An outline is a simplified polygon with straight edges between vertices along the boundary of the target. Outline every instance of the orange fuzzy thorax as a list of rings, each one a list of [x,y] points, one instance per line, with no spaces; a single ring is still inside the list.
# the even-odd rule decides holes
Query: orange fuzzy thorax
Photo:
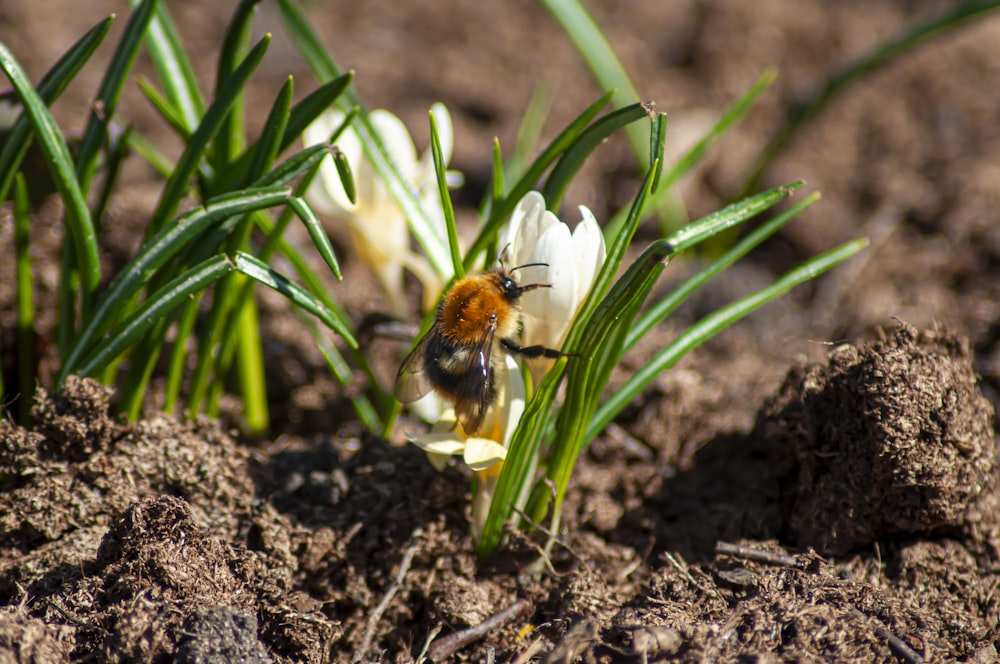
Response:
[[[491,272],[486,274],[466,278],[457,282],[442,302],[438,320],[439,331],[451,342],[460,345],[475,345],[480,343],[491,328],[495,326],[495,336],[499,339],[511,336],[517,331],[517,318],[515,304],[509,300],[502,286],[502,277],[500,273]]]

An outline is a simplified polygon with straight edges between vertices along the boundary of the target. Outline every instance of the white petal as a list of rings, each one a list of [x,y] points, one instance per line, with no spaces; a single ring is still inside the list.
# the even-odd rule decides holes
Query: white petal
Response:
[[[511,244],[509,259],[511,266],[515,267],[530,262],[528,258],[542,233],[551,225],[558,222],[557,217],[546,211],[544,199],[541,194],[535,191],[530,191],[518,203],[512,214],[507,240]]]
[[[572,238],[568,227],[561,222],[550,226],[543,234],[528,258],[529,263],[545,263],[548,267],[532,267],[523,269],[522,283],[546,283],[552,286],[548,288],[538,289],[525,294],[522,299],[522,309],[542,325],[529,326],[525,321],[525,341],[527,345],[542,344],[550,347],[559,343],[562,334],[575,312],[579,300],[576,268],[574,263]]]
[[[442,455],[454,455],[463,453],[467,442],[463,440],[453,431],[446,432],[435,432],[413,435],[407,434],[406,437],[408,441],[416,445],[427,452]]]
[[[415,147],[409,132],[401,120],[389,111],[379,109],[371,112],[369,116],[371,123],[379,134],[391,158],[396,165],[404,179],[412,182],[417,166],[417,155]]]
[[[433,467],[439,472],[444,470],[451,458],[451,455],[443,455],[427,452],[426,457]]]
[[[523,378],[520,367],[514,358],[509,354],[505,356],[507,369],[507,377],[504,389],[504,404],[500,415],[502,419],[500,428],[503,433],[503,447],[508,448],[514,432],[524,412],[526,399],[526,392]]]
[[[606,250],[603,233],[596,219],[591,211],[584,206],[579,206],[582,218],[574,230],[572,239],[574,258],[580,299],[579,306],[592,285],[596,276],[606,257]]]
[[[484,438],[472,437],[467,439],[463,457],[466,464],[474,471],[480,471],[490,467],[497,463],[502,462],[505,458],[507,450],[500,444],[495,441]]]

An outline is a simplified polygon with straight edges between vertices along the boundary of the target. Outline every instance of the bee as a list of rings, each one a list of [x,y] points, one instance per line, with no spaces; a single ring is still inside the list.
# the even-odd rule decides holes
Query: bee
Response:
[[[433,390],[454,404],[458,419],[467,435],[475,435],[482,423],[485,413],[497,398],[497,387],[505,378],[505,353],[518,354],[530,358],[557,358],[563,356],[561,352],[540,345],[522,347],[513,338],[520,326],[521,318],[518,301],[525,293],[552,285],[539,283],[519,285],[512,275],[515,270],[544,264],[523,265],[508,270],[501,263],[500,267],[483,274],[458,280],[439,303],[434,324],[404,360],[397,374],[394,393],[401,402],[410,404]]]

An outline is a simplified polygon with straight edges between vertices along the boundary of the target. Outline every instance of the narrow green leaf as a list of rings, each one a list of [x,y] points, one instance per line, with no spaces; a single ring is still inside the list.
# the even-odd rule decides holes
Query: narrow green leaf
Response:
[[[641,99],[611,46],[597,25],[578,0],[541,0],[542,4],[548,9],[562,26],[593,74],[601,90],[619,90],[612,99],[612,104],[617,108],[623,108]],[[635,126],[629,129],[629,138],[637,159],[640,163],[645,159],[648,142],[648,132],[642,126]]]
[[[651,186],[651,193],[655,193],[659,188],[662,171],[667,120],[666,113],[651,113],[650,148],[649,163],[654,163],[659,165],[654,174]]]
[[[165,186],[158,205],[152,216],[147,234],[156,233],[177,211],[189,186],[189,181],[197,169],[210,142],[220,128],[238,94],[246,84],[264,56],[271,38],[267,35],[259,41],[228,80],[204,115],[201,122],[192,135],[175,169]]]
[[[129,126],[109,132],[105,158],[105,175],[97,201],[94,207],[93,215],[95,230],[99,233],[103,225],[103,219],[126,158],[130,155],[129,147],[133,127]]]
[[[663,261],[671,250],[670,244],[662,241],[653,243],[612,286],[611,282],[639,223],[639,214],[649,193],[657,164],[653,163],[633,203],[627,226],[615,239],[608,251],[608,256],[582,309],[567,336],[563,349],[574,357],[568,370],[565,400],[557,416],[557,436],[552,448],[546,474],[555,491],[553,508],[554,528],[558,526],[562,502],[590,415],[607,380],[604,370],[610,371],[610,365],[599,358],[608,353],[607,341],[616,339],[615,328],[632,323],[630,319],[663,269]],[[550,493],[535,491],[528,515],[537,520],[544,516],[553,497]]]
[[[707,239],[758,214],[790,196],[795,190],[802,186],[802,181],[779,186],[733,204],[686,226],[670,235],[667,239],[674,247],[677,252],[681,252]]]
[[[299,218],[304,224],[317,250],[331,271],[338,280],[343,280],[341,271],[330,240],[314,212],[305,199],[298,197],[292,197],[289,202],[291,207]]]
[[[480,559],[484,559],[494,551],[501,541],[504,525],[513,516],[513,509],[525,486],[529,486],[533,479],[531,472],[539,452],[541,437],[566,368],[567,358],[560,358],[544,377],[525,408],[505,459],[484,527],[481,539],[477,546],[477,553]]]
[[[96,169],[99,149],[105,143],[109,124],[115,113],[121,93],[159,0],[142,0],[138,8],[133,13],[125,27],[118,45],[107,66],[85,129],[76,163],[76,170],[81,189],[85,192],[89,190],[91,180]]]
[[[94,339],[101,337],[132,299],[160,267],[181,250],[189,246],[202,233],[214,224],[250,211],[285,203],[291,193],[287,188],[277,187],[268,189],[247,190],[210,200],[204,207],[199,207],[177,218],[144,244],[139,252],[109,284],[93,314],[84,326],[64,362],[55,384],[60,385],[67,375],[75,370],[80,358]]]
[[[137,79],[140,90],[160,115],[185,143],[190,140],[192,131],[186,126],[186,121],[169,99],[155,88],[153,83],[141,75]]]
[[[92,28],[68,50],[44,76],[37,86],[38,97],[49,107],[57,99],[102,42],[112,24],[114,15],[100,22]],[[8,133],[0,157],[0,201],[6,200],[15,175],[27,151],[32,134],[32,123],[28,114],[22,114]]]
[[[464,264],[467,270],[471,269],[476,259],[490,243],[494,243],[499,229],[513,211],[517,204],[524,195],[533,189],[546,170],[567,150],[607,103],[614,93],[608,92],[586,109],[558,135],[532,163],[521,177],[511,188],[501,203],[493,207],[489,218],[483,225],[478,235],[466,253]]]
[[[283,85],[268,115],[260,138],[253,148],[252,153],[252,160],[249,171],[248,182],[252,182],[264,176],[271,168],[279,152],[281,140],[288,122],[292,98],[294,90],[293,79],[289,76]],[[260,0],[252,0],[253,3]]]
[[[454,209],[448,188],[444,158],[434,108],[429,113],[431,140],[431,147],[437,185],[444,218],[452,264],[452,270],[456,279],[464,278],[465,274],[458,238]]]
[[[758,292],[723,307],[695,323],[636,372],[597,409],[587,429],[584,440],[589,441],[596,437],[630,401],[660,374],[673,366],[686,354],[740,319],[767,303],[786,293],[793,288],[814,278],[852,256],[867,246],[868,240],[862,239],[849,242],[806,262],[777,280],[770,286]]]
[[[238,308],[239,315],[236,321],[239,336],[237,346],[238,355],[237,364],[240,381],[239,389],[243,400],[243,429],[247,435],[254,436],[266,433],[270,425],[265,366],[257,306],[253,299],[249,299]],[[218,405],[221,400],[213,395],[209,403],[215,406],[215,410],[209,409],[209,416],[219,416]],[[223,380],[213,383],[213,389],[221,392],[223,388]]]
[[[348,88],[354,76],[353,72],[346,72],[326,82],[308,95],[292,108],[286,128],[281,143],[281,151],[285,150],[293,143],[299,140],[305,129],[340,98]]]
[[[492,174],[492,198],[493,204],[503,199],[505,190],[504,181],[504,167],[500,144],[498,138],[494,138],[493,149]]]
[[[652,112],[649,106],[641,103],[637,103],[609,113],[586,128],[566,150],[554,167],[543,189],[543,194],[549,209],[558,210],[563,196],[570,183],[589,155],[614,132],[639,120],[650,116]]]
[[[745,95],[729,107],[708,133],[692,147],[664,173],[652,197],[648,200],[643,212],[643,220],[654,210],[663,209],[675,194],[672,188],[699,163],[730,128],[743,118],[759,97],[774,81],[777,72],[770,68],[760,77]],[[613,238],[625,220],[626,210],[622,210],[605,225],[605,238]]]
[[[86,201],[77,181],[69,151],[61,133],[44,102],[37,94],[17,60],[5,45],[0,42],[0,66],[9,78],[29,116],[49,165],[50,172],[66,208],[65,225],[73,244],[76,263],[80,275],[83,294],[83,314],[88,311],[96,295],[100,280],[100,269],[96,237]]]
[[[237,252],[235,262],[237,270],[280,293],[285,296],[294,304],[316,316],[335,332],[342,337],[351,348],[357,348],[357,342],[350,327],[350,323],[342,318],[338,313],[328,308],[318,299],[310,293],[274,270],[254,257],[243,252]]]
[[[18,367],[18,422],[23,427],[31,427],[31,408],[34,395],[36,379],[35,370],[35,306],[33,294],[33,279],[29,232],[30,227],[29,204],[26,182],[22,174],[18,173],[15,181],[13,207],[16,272],[17,311],[16,352]],[[5,402],[10,403],[9,395],[4,395]]]
[[[649,194],[657,164],[653,163],[650,167],[643,184],[632,204],[624,228],[613,240],[607,251],[607,256],[573,324],[567,334],[563,347],[566,352],[578,352],[584,331],[594,316],[594,312],[610,288],[641,220],[641,211]]]
[[[522,177],[526,168],[530,162],[530,155],[534,153],[552,106],[555,95],[555,87],[549,84],[537,84],[525,110],[520,123],[513,151],[507,162],[504,172],[506,179],[515,181]],[[503,197],[502,193],[495,197],[497,201]]]
[[[343,307],[332,299],[329,289],[298,250],[282,238],[281,234],[290,221],[293,213],[290,206],[286,206],[276,223],[272,223],[266,215],[254,215],[255,222],[267,238],[260,251],[259,257],[263,262],[270,258],[274,251],[278,251],[289,262],[298,278],[304,283],[305,287],[329,309],[335,312],[345,321],[349,321],[349,317]],[[355,364],[366,376],[380,412],[391,413],[399,404],[392,395],[381,387],[379,380],[373,371],[364,351],[356,350],[349,353]],[[307,190],[314,172],[310,172],[297,184],[295,193],[298,198]],[[383,419],[383,423],[388,424],[389,416]]]
[[[135,132],[129,132],[128,139],[128,148],[134,151],[145,160],[161,175],[165,178],[169,177],[176,167],[173,161],[161,152],[151,143],[139,134]]]
[[[317,166],[331,149],[328,145],[318,144],[304,149],[290,157],[253,183],[253,187],[285,186],[291,183],[294,179],[313,168]]]
[[[320,351],[334,375],[340,384],[346,386],[353,384],[355,375],[343,356],[314,318],[300,314],[300,320],[313,337]],[[369,432],[377,436],[382,430],[383,423],[372,403],[362,391],[351,397],[352,405],[358,418]]]
[[[373,169],[403,213],[409,224],[413,234],[435,272],[444,279],[450,276],[450,260],[447,250],[438,239],[433,223],[424,210],[417,193],[403,177],[371,121],[365,108],[349,89],[336,103],[345,114],[357,106],[358,112],[353,128]],[[313,30],[296,0],[278,0],[279,9],[292,39],[302,53],[317,79],[322,82],[329,81],[341,75],[339,70]]]
[[[204,104],[193,69],[180,40],[165,4],[160,4],[146,34],[147,47],[167,97],[183,119],[183,125],[189,135],[193,133],[204,113]],[[142,0],[128,0],[133,11]]]
[[[343,93],[353,76],[349,72],[323,85],[292,107],[287,124],[284,131],[279,150],[279,154],[301,139],[304,130]],[[242,154],[231,167],[221,174],[213,184],[214,190],[221,192],[229,191],[236,187],[238,182],[244,182],[256,149],[255,144]],[[335,134],[339,136],[353,118],[353,113],[349,113],[341,127]],[[331,138],[329,142],[333,143],[335,139]]]
[[[839,73],[828,79],[811,98],[789,109],[784,125],[777,136],[761,154],[745,184],[743,192],[753,191],[767,167],[783,150],[806,123],[821,112],[844,88],[864,75],[877,69],[931,37],[945,33],[981,16],[1000,9],[1000,3],[996,0],[968,0],[960,3],[949,3],[941,14],[908,26],[898,36],[879,44],[870,52],[855,61]]]
[[[176,334],[174,339],[165,382],[163,411],[176,415],[176,405],[179,398],[184,372],[186,360],[188,356],[186,350],[188,340],[192,337],[199,314],[200,304],[205,292],[200,292],[192,296],[188,303],[184,304],[176,326]]]
[[[332,158],[347,197],[351,204],[356,204],[357,200],[357,192],[352,170],[349,161],[344,153],[338,149],[334,148],[332,152]]]
[[[636,323],[630,330],[623,348],[623,353],[629,349],[691,296],[699,288],[769,238],[801,212],[819,199],[819,194],[814,192],[805,199],[756,229],[727,251],[724,255],[677,287],[651,307]]]
[[[163,286],[117,326],[103,343],[99,344],[90,355],[80,362],[79,374],[90,375],[123,352],[162,319],[193,295],[200,292],[212,283],[233,270],[233,265],[225,255],[220,254],[186,271]]]
[[[254,11],[260,0],[240,0],[235,10],[225,33],[218,60],[215,92],[217,96],[237,68],[238,64],[244,56],[250,42]],[[245,144],[244,109],[244,96],[242,90],[235,97],[214,145],[213,156],[213,163],[217,170],[228,168],[236,157],[243,151]]]

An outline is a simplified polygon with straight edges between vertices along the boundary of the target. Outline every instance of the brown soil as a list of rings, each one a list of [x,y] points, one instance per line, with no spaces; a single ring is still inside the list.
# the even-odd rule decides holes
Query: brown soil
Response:
[[[866,254],[721,334],[662,377],[588,448],[577,466],[553,556],[539,565],[538,540],[515,535],[493,559],[477,564],[468,530],[468,477],[455,467],[438,474],[413,447],[364,435],[299,321],[276,297],[261,299],[275,419],[270,441],[242,441],[225,429],[239,420],[184,422],[155,410],[133,425],[110,417],[114,394],[90,381],[71,379],[61,394],[39,392],[32,429],[0,423],[0,661],[229,662],[413,661],[428,653],[435,661],[997,661],[1000,644],[1000,490],[994,413],[1000,381],[1000,170],[999,19],[991,17],[934,40],[854,86],[811,124],[767,175],[769,183],[805,178],[825,199],[751,258],[721,277],[634,350],[614,379],[619,380],[694,319],[833,244],[864,234],[873,240]],[[682,188],[692,217],[725,203],[787,110],[837,69],[905,25],[949,6],[934,0],[804,5],[788,0],[590,4],[643,93],[671,114],[670,147],[689,140],[771,64],[782,72],[775,86]],[[426,108],[437,99],[450,105],[457,128],[456,166],[468,176],[458,200],[466,219],[486,183],[492,136],[512,147],[520,115],[537,84],[555,87],[548,137],[599,93],[551,18],[534,3],[329,3],[310,9],[317,25],[370,104],[396,110],[424,146]],[[63,0],[5,0],[0,6],[0,35],[36,80],[73,38],[121,3],[95,0],[84,9]],[[133,252],[161,183],[136,159],[101,239],[110,272]],[[594,155],[566,201],[589,204],[601,218],[634,194],[637,178],[624,143],[614,139]],[[32,239],[39,280],[39,335],[51,339],[60,236],[58,209],[50,200],[37,208]],[[171,3],[172,11],[206,84],[232,3]],[[282,35],[273,5],[263,2],[257,24],[277,37],[250,94],[269,101],[289,72],[308,90],[306,68]],[[372,311],[373,291],[362,268],[346,256],[347,279],[332,288],[358,320]],[[57,118],[77,130],[100,70],[92,66],[56,107]],[[168,150],[177,148],[131,86],[121,113]],[[9,350],[15,313],[9,261],[0,267],[0,327]],[[404,351],[382,340],[372,350],[381,376],[390,377]],[[673,262],[664,275],[664,290],[697,266],[695,260]],[[3,246],[11,246],[11,223],[0,224]]]

